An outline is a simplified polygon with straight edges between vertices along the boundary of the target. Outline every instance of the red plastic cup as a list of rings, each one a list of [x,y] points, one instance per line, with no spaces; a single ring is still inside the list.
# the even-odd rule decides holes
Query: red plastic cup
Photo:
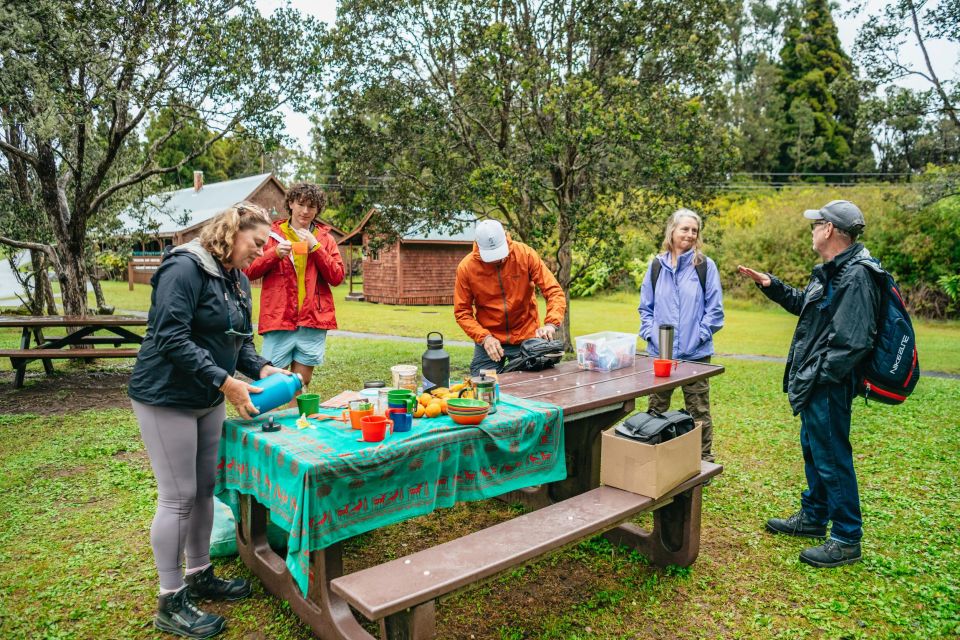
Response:
[[[387,418],[381,415],[368,415],[361,418],[361,427],[362,439],[367,442],[378,442],[383,441],[386,435],[386,431],[390,422]]]
[[[669,377],[671,374],[671,369],[676,367],[678,363],[676,361],[667,359],[654,359],[653,364],[653,369],[655,377]]]

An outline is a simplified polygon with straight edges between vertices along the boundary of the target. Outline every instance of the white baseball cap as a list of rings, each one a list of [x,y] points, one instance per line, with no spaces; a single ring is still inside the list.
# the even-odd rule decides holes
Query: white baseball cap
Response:
[[[481,259],[485,262],[495,262],[503,259],[507,257],[509,253],[509,249],[504,229],[501,223],[495,220],[488,219],[478,222],[475,229],[476,235],[476,242],[478,246]]]

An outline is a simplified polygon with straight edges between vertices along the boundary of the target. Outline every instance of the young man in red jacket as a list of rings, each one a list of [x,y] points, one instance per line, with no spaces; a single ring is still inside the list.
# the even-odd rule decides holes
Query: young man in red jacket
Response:
[[[263,254],[244,271],[250,280],[262,278],[259,324],[259,332],[264,338],[262,354],[279,367],[289,369],[302,376],[305,389],[310,384],[313,368],[323,363],[327,330],[337,328],[332,288],[344,280],[344,265],[336,244],[327,227],[316,223],[316,217],[326,208],[326,193],[315,184],[297,183],[289,189],[285,198],[289,220],[274,222]]]

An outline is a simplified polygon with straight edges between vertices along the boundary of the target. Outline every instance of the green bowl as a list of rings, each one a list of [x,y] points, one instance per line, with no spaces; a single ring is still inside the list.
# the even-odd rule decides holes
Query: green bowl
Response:
[[[473,399],[461,398],[451,398],[447,400],[448,408],[467,410],[489,409],[489,404],[485,401]]]

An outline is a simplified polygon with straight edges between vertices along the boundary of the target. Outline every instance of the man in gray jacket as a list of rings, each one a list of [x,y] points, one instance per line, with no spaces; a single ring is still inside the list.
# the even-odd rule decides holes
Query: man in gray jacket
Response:
[[[804,549],[799,560],[816,567],[836,567],[861,560],[862,519],[850,440],[851,408],[856,389],[856,367],[873,349],[881,295],[867,266],[858,263],[871,255],[857,239],[866,224],[862,212],[850,201],[834,200],[817,210],[804,211],[804,216],[811,220],[812,245],[824,262],[813,269],[810,282],[804,290],[793,288],[770,274],[739,266],[739,274],[752,279],[766,296],[799,318],[790,348],[782,384],[795,415],[801,416],[800,438],[808,488],[801,493],[801,509],[790,517],[768,519],[767,529],[774,533],[816,538],[825,537],[827,521],[832,523],[830,536],[823,545]]]

